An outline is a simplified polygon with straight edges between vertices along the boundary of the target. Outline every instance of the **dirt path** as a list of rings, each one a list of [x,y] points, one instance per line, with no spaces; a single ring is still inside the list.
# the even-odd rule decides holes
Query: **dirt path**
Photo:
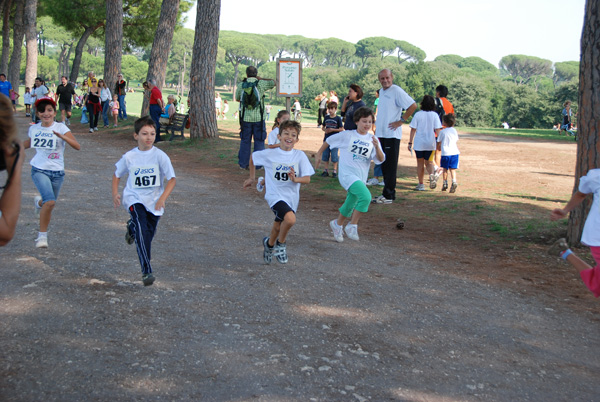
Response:
[[[421,249],[418,241],[372,230],[356,242],[333,243],[326,224],[338,205],[316,208],[301,200],[298,221],[288,239],[289,264],[263,266],[260,241],[270,227],[273,215],[257,193],[240,191],[243,173],[233,169],[226,180],[219,180],[172,152],[178,183],[159,226],[153,247],[153,261],[157,282],[150,288],[142,287],[135,248],[123,242],[126,211],[111,208],[110,178],[119,157],[135,143],[100,134],[78,136],[82,151],[66,150],[67,175],[50,229],[50,249],[37,251],[34,246],[37,224],[31,204],[36,190],[24,169],[23,210],[15,240],[0,250],[3,277],[0,283],[0,401],[152,400],[227,401],[430,401],[596,400],[600,391],[599,376],[600,319],[596,300],[583,293],[577,305],[562,292],[526,286],[506,287],[460,274],[462,249],[446,252],[436,259],[413,251]],[[501,277],[506,261],[483,256],[478,266]]]

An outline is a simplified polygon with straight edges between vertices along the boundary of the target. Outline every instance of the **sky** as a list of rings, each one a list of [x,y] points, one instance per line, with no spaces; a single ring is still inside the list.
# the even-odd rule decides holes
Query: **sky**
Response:
[[[553,62],[578,61],[580,57],[580,43],[586,0],[427,0],[418,2],[402,0],[358,1],[354,0],[326,2],[322,0],[283,1],[263,0],[221,0],[220,29],[250,33],[298,35],[316,39],[335,37],[354,43],[363,38],[375,36],[383,36],[408,42],[424,50],[429,61],[442,54],[457,54],[463,57],[478,56],[497,66],[502,57],[511,54],[522,54],[547,59]],[[196,4],[188,15],[186,27],[194,29],[196,10]],[[252,13],[256,14],[256,19],[249,18]]]

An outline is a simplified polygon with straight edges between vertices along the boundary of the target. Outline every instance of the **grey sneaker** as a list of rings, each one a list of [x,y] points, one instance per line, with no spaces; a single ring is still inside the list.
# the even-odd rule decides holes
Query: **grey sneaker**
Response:
[[[286,243],[280,243],[278,240],[274,248],[273,255],[277,258],[278,262],[282,264],[286,264],[288,261],[288,259],[286,247]]]
[[[435,189],[437,185],[437,181],[439,176],[435,174],[430,174],[429,178],[430,180],[430,187],[431,189]]]
[[[264,251],[263,254],[264,261],[266,264],[270,264],[272,260],[273,252],[274,248],[269,246],[268,243],[269,237],[264,237],[263,240]]]
[[[146,274],[142,275],[142,281],[144,285],[144,286],[148,286],[152,285],[155,280],[155,277],[151,274],[153,273],[148,273],[150,274]]]
[[[424,191],[426,190],[424,184],[418,184],[414,189],[414,191]]]
[[[331,221],[330,222],[330,227],[333,233],[334,237],[337,242],[343,242],[343,227],[337,224],[336,220],[335,219]]]
[[[442,187],[441,191],[446,191],[448,188],[448,182],[446,181],[444,181]]]
[[[385,198],[383,195],[381,195],[377,197],[373,199],[372,199],[371,203],[376,204],[392,204],[394,200]]]
[[[132,222],[130,218],[127,222],[126,226],[127,226],[126,230],[125,239],[127,244],[130,245],[134,243],[134,237],[133,233],[131,229],[131,224]]]
[[[379,184],[379,180],[375,178],[370,178],[372,179],[367,180],[366,184],[367,186],[371,186],[378,185]]]
[[[456,190],[458,185],[457,186],[457,182],[453,182],[450,188],[449,193],[455,193]]]
[[[353,224],[347,224],[345,228],[345,232],[348,238],[357,241],[359,241],[359,237],[357,231],[357,225]]]
[[[560,257],[563,252],[569,249],[569,247],[565,238],[560,238],[547,250],[548,254],[552,256]]]

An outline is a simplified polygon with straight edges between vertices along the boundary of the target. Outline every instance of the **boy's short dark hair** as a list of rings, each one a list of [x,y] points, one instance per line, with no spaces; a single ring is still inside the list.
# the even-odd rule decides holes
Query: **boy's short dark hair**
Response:
[[[338,105],[337,102],[331,101],[327,103],[327,109],[332,108],[333,108],[337,109]]]
[[[431,96],[426,94],[420,104],[420,109],[423,111],[434,111],[435,109],[435,99]]]
[[[150,126],[154,128],[157,126],[150,116],[143,116],[135,121],[134,125],[134,129],[136,134],[140,134],[139,133],[143,127]]]
[[[246,73],[247,77],[257,77],[258,73],[258,71],[256,67],[254,66],[248,66],[246,69]]]
[[[443,116],[443,123],[448,127],[452,127],[455,125],[456,121],[454,114],[450,113]]]
[[[374,114],[372,110],[372,109],[369,108],[365,106],[362,107],[358,108],[354,113],[353,120],[355,123],[359,122],[361,118],[363,118],[371,116],[374,122],[375,118]]]
[[[300,123],[294,120],[288,120],[283,122],[282,122],[279,127],[279,133],[281,133],[286,129],[287,129],[291,128],[296,130],[297,132],[297,136],[299,137],[302,128]]]
[[[443,98],[447,97],[448,93],[448,89],[447,87],[443,85],[440,85],[436,87],[436,92],[440,94],[438,95]]]

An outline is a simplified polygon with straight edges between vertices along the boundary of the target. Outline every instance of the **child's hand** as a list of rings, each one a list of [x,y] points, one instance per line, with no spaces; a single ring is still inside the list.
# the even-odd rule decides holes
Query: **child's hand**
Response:
[[[293,168],[294,167],[291,167],[289,172],[288,175],[291,181],[295,183],[296,181],[296,177],[295,172]]]
[[[551,212],[550,220],[555,221],[567,217],[567,213],[563,209],[557,208]]]
[[[115,208],[117,208],[121,206],[121,198],[120,194],[117,194],[113,195],[113,204]]]
[[[375,148],[377,148],[379,143],[378,137],[374,136],[373,135],[372,142]]]
[[[165,205],[165,201],[160,198],[159,198],[155,205],[155,210],[160,210],[164,209]]]
[[[243,184],[243,188],[247,188],[251,187],[254,183],[255,179],[249,178],[245,180]]]

